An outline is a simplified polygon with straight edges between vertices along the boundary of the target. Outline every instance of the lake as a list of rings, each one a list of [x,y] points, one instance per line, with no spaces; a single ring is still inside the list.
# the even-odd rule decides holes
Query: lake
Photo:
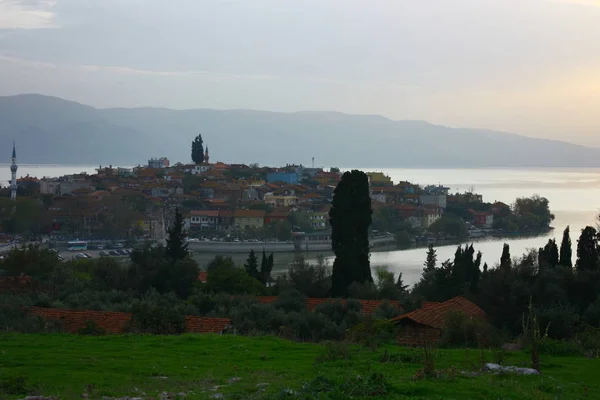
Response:
[[[569,225],[571,229],[574,255],[577,238],[582,228],[595,223],[595,218],[600,208],[600,169],[559,169],[555,168],[533,169],[373,169],[386,173],[396,182],[406,180],[422,185],[439,184],[450,187],[452,192],[471,190],[481,194],[486,202],[501,201],[510,205],[516,198],[538,194],[549,199],[550,207],[556,218],[553,224],[554,230],[545,235],[534,238],[474,241],[475,248],[483,253],[483,259],[491,267],[499,262],[503,243],[509,243],[513,257],[523,254],[528,249],[541,247],[551,238],[555,237],[560,242],[564,228]],[[421,276],[426,249],[411,249],[413,250],[374,252],[371,256],[372,266],[385,266],[395,272],[402,272],[406,284],[414,284]],[[60,165],[19,165],[18,177],[29,175],[40,178],[44,176],[52,177],[81,172],[94,173],[96,166]],[[291,254],[276,255],[275,275],[284,272],[293,258]],[[437,247],[438,262],[453,258],[456,245]],[[9,164],[0,165],[0,182],[5,186],[10,178]],[[204,264],[211,256],[207,255],[198,260]],[[243,262],[244,256],[235,256],[236,262]]]

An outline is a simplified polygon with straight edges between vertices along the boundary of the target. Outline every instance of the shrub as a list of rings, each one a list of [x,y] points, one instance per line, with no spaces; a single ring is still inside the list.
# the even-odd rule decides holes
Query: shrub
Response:
[[[371,318],[366,318],[365,321],[351,328],[348,333],[347,337],[350,341],[364,345],[374,349],[383,344],[393,342],[396,334],[396,327],[390,322],[386,320],[375,320]]]
[[[578,311],[572,306],[558,305],[538,310],[538,316],[541,327],[548,327],[548,336],[554,339],[561,339],[570,338],[574,336],[578,329],[580,324],[580,317]]]
[[[498,345],[501,341],[498,333],[495,328],[486,322],[476,318],[471,318],[462,313],[450,313],[447,317],[440,341],[441,346],[453,347],[455,346],[464,347],[486,347],[492,345]]]
[[[600,328],[594,327],[588,327],[581,332],[580,332],[578,336],[578,340],[586,356],[591,357],[596,357],[600,356]]]
[[[307,298],[299,291],[295,289],[291,289],[283,292],[278,296],[274,306],[287,312],[301,312],[306,310]]]
[[[9,332],[32,333],[54,333],[63,332],[63,328],[59,321],[53,320],[46,320],[38,316],[29,315],[25,310],[17,307],[0,307],[0,330]]]
[[[347,379],[342,386],[343,393],[349,398],[356,397],[377,397],[386,395],[388,393],[390,386],[384,374],[374,372],[365,376],[357,375],[358,376],[353,376]]]
[[[578,343],[572,341],[562,340],[557,340],[546,337],[540,341],[539,346],[539,350],[541,354],[544,354],[558,356],[564,356],[581,355],[582,349]]]
[[[21,375],[12,376],[3,376],[0,380],[0,393],[4,393],[10,395],[24,395],[29,391],[26,379],[27,378]]]
[[[130,325],[131,330],[144,333],[159,334],[176,334],[185,332],[185,314],[181,303],[179,303],[174,295],[159,295],[155,292],[149,292],[145,299],[135,302],[132,307],[132,319]]]
[[[400,315],[401,315],[401,311],[396,307],[386,300],[380,304],[377,308],[374,314],[376,317],[386,319],[391,319]]]
[[[317,363],[329,362],[333,361],[344,360],[349,360],[352,358],[353,352],[350,346],[347,342],[339,341],[332,341],[323,343],[323,353],[318,356],[315,361]]]
[[[85,327],[79,329],[77,333],[81,335],[86,335],[99,336],[104,335],[106,334],[106,330],[100,326],[94,321],[86,321],[85,326]]]

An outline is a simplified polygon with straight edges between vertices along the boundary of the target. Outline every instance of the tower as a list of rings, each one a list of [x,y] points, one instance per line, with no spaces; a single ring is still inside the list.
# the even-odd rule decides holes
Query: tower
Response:
[[[15,144],[13,141],[12,162],[12,163],[10,167],[11,173],[11,186],[10,184],[11,192],[11,200],[16,200],[17,190],[17,181],[16,176],[18,168],[18,167],[16,163],[16,149]]]
[[[209,154],[208,145],[205,150],[204,157],[204,163],[208,164],[209,162]]]

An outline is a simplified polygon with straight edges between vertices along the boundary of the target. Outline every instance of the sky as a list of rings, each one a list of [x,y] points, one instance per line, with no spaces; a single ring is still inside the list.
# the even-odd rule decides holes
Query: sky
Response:
[[[156,106],[181,109],[190,108],[248,109],[280,111],[326,110],[358,114],[378,114],[394,119],[422,120],[453,127],[486,128],[600,147],[600,0],[190,0],[0,0],[0,94],[41,93],[100,107]]]

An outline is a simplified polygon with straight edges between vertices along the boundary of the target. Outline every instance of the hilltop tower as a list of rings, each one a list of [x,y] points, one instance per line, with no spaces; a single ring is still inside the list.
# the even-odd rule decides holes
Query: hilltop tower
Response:
[[[16,200],[17,190],[17,180],[16,176],[18,168],[17,164],[16,163],[16,149],[15,144],[13,141],[12,162],[10,167],[11,173],[11,186],[10,184],[11,192],[11,200]]]
[[[208,164],[209,162],[209,154],[208,145],[205,150],[204,157],[204,163]]]

